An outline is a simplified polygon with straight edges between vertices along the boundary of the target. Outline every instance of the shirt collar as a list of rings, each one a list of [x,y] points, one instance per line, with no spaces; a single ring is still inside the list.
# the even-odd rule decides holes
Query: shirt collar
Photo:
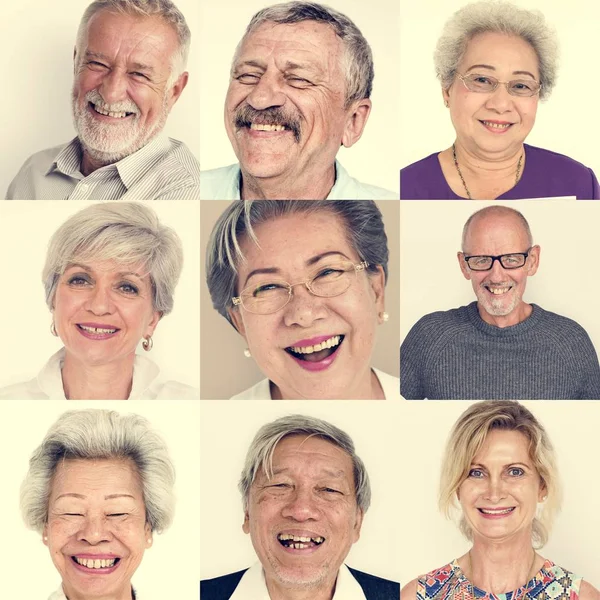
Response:
[[[51,399],[66,400],[64,391],[61,372],[64,363],[65,351],[64,346],[52,356],[37,376],[37,381],[40,389]],[[159,373],[159,367],[151,360],[144,356],[136,354],[134,362],[132,388],[129,397],[130,400],[141,399],[148,388],[157,377]]]
[[[68,600],[64,592],[61,584],[58,590],[57,590],[50,596],[48,600]],[[132,586],[132,600],[141,600],[139,595]]]
[[[129,189],[146,177],[149,171],[153,169],[170,148],[170,141],[165,133],[161,133],[139,150],[115,163],[96,170],[90,176],[96,173],[100,174],[109,171],[117,171],[124,185]],[[77,179],[85,178],[81,172],[82,148],[78,137],[76,137],[61,150],[45,174],[46,176],[56,171]]]
[[[270,600],[270,598],[265,581],[264,572],[261,564],[258,562],[245,572],[230,599],[231,600]],[[339,570],[333,600],[367,600],[360,585],[350,572],[346,566],[342,565]]]

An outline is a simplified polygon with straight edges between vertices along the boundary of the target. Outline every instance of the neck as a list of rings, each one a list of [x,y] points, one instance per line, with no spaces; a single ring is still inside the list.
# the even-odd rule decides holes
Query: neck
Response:
[[[128,582],[126,586],[119,590],[109,594],[99,596],[95,595],[93,596],[93,600],[132,600],[134,597],[132,588],[130,583]],[[63,582],[63,591],[67,599],[68,600],[90,600],[89,596],[84,594],[80,594],[74,590],[70,590]]]
[[[370,369],[368,375],[352,388],[334,396],[329,398],[325,395],[319,394],[315,397],[308,398],[302,395],[293,388],[283,388],[283,390],[271,381],[270,386],[271,399],[276,400],[289,399],[301,399],[305,400],[316,399],[365,399],[369,400],[378,399],[385,399],[383,389],[374,371]]]
[[[336,176],[334,163],[332,165],[323,169],[320,165],[305,170],[300,174],[287,174],[266,178],[254,177],[242,169],[242,179],[240,196],[242,200],[281,199],[326,199],[334,185]]]
[[[87,365],[66,351],[62,374],[63,387],[66,399],[128,399],[131,391],[133,376],[134,353],[122,360],[99,365]]]
[[[510,176],[515,177],[519,161],[522,156],[524,162],[524,148],[523,144],[519,144],[516,148],[510,148],[501,153],[494,153],[484,152],[478,149],[475,151],[462,143],[458,138],[455,143],[457,158],[461,171],[465,177],[484,180],[497,179],[502,179]]]
[[[530,535],[520,535],[512,539],[492,543],[475,539],[473,547],[470,552],[459,559],[459,563],[465,575],[474,586],[491,593],[498,594],[514,591],[523,586],[531,579],[543,564],[544,559],[536,554],[531,544],[530,532],[525,532]]]
[[[524,321],[529,318],[533,310],[533,307],[521,300],[515,309],[506,315],[492,315],[483,308],[479,302],[477,304],[479,314],[483,321],[496,327],[503,328],[516,325]]]
[[[335,592],[337,573],[333,581],[328,580],[319,584],[318,587],[309,585],[295,588],[288,587],[283,585],[279,582],[266,578],[266,584],[268,591],[270,600],[332,600]]]

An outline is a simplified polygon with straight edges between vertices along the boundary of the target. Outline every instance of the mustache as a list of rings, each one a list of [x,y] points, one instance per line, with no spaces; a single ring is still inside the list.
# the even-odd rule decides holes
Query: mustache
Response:
[[[301,120],[298,116],[291,114],[279,107],[271,107],[261,110],[257,110],[246,104],[237,110],[234,117],[234,124],[236,128],[250,127],[253,123],[257,122],[268,125],[282,125],[293,132],[296,143],[300,142],[302,133],[301,128]]]
[[[130,99],[125,100],[111,104],[106,103],[106,102],[98,91],[95,89],[86,93],[85,100],[95,105],[100,105],[105,110],[109,112],[124,112],[133,113],[136,115],[140,115],[140,108]]]

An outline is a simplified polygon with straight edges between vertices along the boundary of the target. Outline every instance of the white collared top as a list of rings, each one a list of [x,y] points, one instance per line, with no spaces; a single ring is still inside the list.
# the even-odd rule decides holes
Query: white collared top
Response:
[[[244,573],[234,592],[231,596],[229,600],[270,600],[262,567],[259,561]],[[360,585],[352,575],[347,566],[342,565],[339,570],[337,579],[335,592],[332,600],[367,600]]]

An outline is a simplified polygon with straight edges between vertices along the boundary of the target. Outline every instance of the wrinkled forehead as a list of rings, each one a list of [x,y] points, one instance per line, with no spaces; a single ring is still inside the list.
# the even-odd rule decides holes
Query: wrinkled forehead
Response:
[[[234,66],[247,61],[254,61],[258,63],[273,64],[280,70],[296,66],[309,68],[324,75],[337,76],[342,77],[342,59],[344,52],[344,46],[342,41],[331,26],[325,23],[312,20],[306,20],[297,23],[281,24],[270,21],[262,23],[246,34],[238,46],[234,60]]]
[[[101,275],[132,275],[137,277],[142,280],[149,278],[149,272],[145,263],[137,261],[124,261],[111,259],[99,260],[92,259],[88,254],[80,253],[66,262],[63,268],[63,272],[80,269]]]

